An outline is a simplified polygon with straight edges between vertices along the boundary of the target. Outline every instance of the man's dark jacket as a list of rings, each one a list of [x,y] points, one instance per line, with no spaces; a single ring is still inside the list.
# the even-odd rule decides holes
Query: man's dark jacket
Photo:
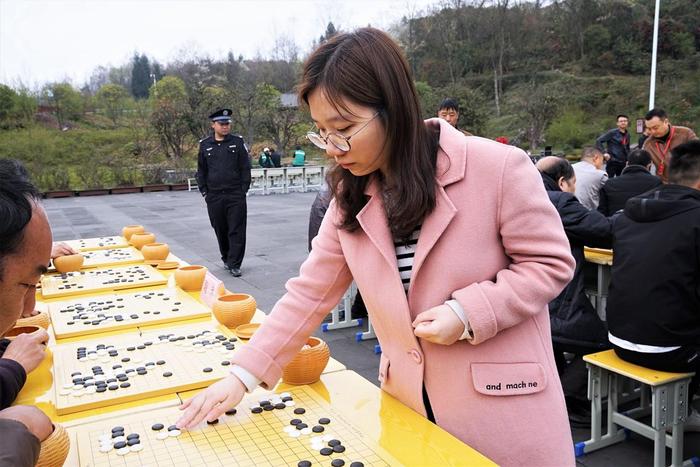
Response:
[[[583,267],[585,261],[584,252],[584,245],[595,247],[609,247],[612,233],[611,220],[595,210],[589,210],[580,203],[573,194],[561,191],[553,179],[546,174],[542,174],[543,181],[551,202],[553,203],[559,214],[570,243],[571,252],[576,262],[575,272],[572,280],[560,294],[549,305],[550,319],[553,342],[576,349],[589,350],[603,349],[608,347],[607,332],[605,325],[600,319],[595,309],[585,294]]]
[[[198,170],[196,176],[199,190],[204,196],[208,193],[231,193],[244,194],[248,191],[251,181],[251,165],[247,150],[241,137],[229,134],[221,141],[216,141],[213,135],[200,141],[198,159]]]
[[[679,185],[663,185],[657,189],[628,201],[623,214],[616,219],[614,227],[614,252],[611,283],[607,305],[607,317],[610,334],[633,343],[664,347],[688,345],[698,345],[700,335],[700,191]]]
[[[15,360],[0,358],[0,406],[0,410],[7,408],[11,405],[26,382],[26,373],[23,367]],[[11,341],[7,339],[0,339],[0,357],[3,355],[7,347]]]
[[[628,165],[622,172],[620,176],[608,180],[600,190],[599,195],[600,196],[598,209],[604,216],[609,216],[624,208],[627,200],[633,197],[644,193],[657,187],[662,184],[661,179],[648,172],[645,167],[638,165]]]
[[[611,162],[624,165],[627,161],[627,157],[630,149],[630,135],[629,131],[623,134],[617,127],[608,131],[596,139],[595,147],[604,153],[607,152],[611,157]],[[605,147],[607,144],[607,150]]]

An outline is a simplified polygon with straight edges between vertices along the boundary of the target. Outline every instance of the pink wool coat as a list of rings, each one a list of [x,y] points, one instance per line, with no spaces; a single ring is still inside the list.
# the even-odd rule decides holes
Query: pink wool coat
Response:
[[[339,212],[332,202],[309,257],[301,267],[299,276],[287,282],[287,291],[253,339],[239,350],[233,362],[253,373],[270,389],[277,383],[284,365],[290,361],[354,279],[359,287],[382,348],[379,376],[383,389],[414,410],[426,415],[421,393],[424,384],[438,425],[501,465],[558,466],[574,465],[573,446],[563,395],[552,352],[547,305],[571,279],[574,263],[559,216],[548,198],[536,168],[520,149],[477,137],[466,137],[443,121],[429,120],[427,124],[440,126],[437,178],[437,207],[423,222],[416,250],[410,288],[406,296],[400,279],[393,243],[377,184],[371,184],[366,191],[370,198],[358,217],[362,229],[352,233],[335,228]],[[475,339],[446,346],[415,338],[411,324],[417,314],[452,298],[456,299],[467,313]]]

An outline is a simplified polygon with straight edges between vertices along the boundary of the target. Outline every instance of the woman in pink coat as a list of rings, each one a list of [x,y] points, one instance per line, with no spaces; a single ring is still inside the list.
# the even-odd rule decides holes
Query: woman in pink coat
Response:
[[[361,292],[383,351],[379,371],[382,389],[501,465],[574,465],[572,440],[552,350],[547,305],[570,280],[574,264],[558,214],[548,199],[536,168],[521,150],[476,137],[466,137],[442,120],[423,120],[407,62],[398,46],[382,31],[366,27],[349,34],[339,34],[320,46],[306,62],[299,90],[300,99],[306,102],[319,132],[308,137],[336,162],[328,179],[334,197],[309,256],[258,332],[233,358],[232,374],[183,404],[179,427],[192,427],[205,418],[213,421],[258,385],[273,389],[285,367],[355,279]]]

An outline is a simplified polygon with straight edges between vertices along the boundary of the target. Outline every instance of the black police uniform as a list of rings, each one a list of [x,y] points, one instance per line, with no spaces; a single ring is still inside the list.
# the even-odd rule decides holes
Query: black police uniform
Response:
[[[245,252],[247,211],[246,194],[251,182],[251,167],[249,157],[242,137],[228,134],[222,141],[216,141],[213,135],[201,140],[199,148],[197,179],[199,190],[205,198],[210,221],[217,238],[222,260],[229,269],[240,269]]]

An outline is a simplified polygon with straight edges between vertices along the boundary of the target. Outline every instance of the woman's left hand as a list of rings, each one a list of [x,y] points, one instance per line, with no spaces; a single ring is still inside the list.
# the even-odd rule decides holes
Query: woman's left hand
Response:
[[[415,336],[425,339],[433,343],[445,345],[449,345],[455,342],[461,337],[464,332],[464,324],[449,306],[443,304],[420,313],[413,322],[414,332]]]

